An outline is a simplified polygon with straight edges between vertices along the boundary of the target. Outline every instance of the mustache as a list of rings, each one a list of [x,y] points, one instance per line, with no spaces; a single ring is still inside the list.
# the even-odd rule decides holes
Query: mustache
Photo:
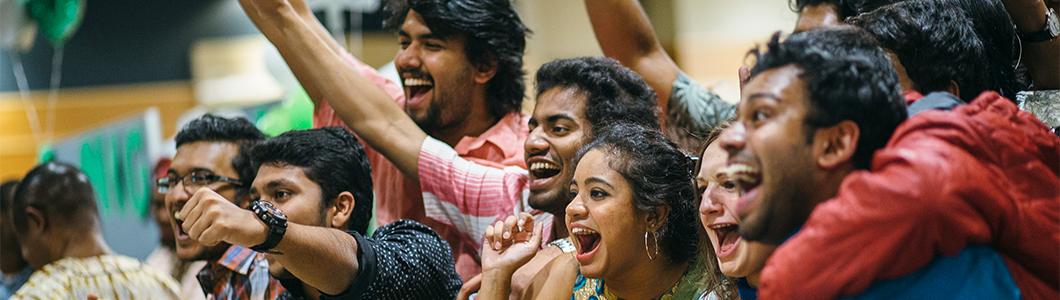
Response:
[[[432,77],[429,73],[418,70],[408,69],[398,69],[398,73],[401,74],[401,78],[416,78],[429,80],[433,81]]]

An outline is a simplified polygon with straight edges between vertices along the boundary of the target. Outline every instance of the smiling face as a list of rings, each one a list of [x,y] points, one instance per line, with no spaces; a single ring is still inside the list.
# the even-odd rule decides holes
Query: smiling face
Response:
[[[707,147],[702,156],[702,162],[696,180],[702,194],[702,201],[699,207],[699,217],[706,228],[706,232],[716,254],[722,274],[732,277],[756,277],[763,267],[767,259],[776,247],[754,242],[749,242],[741,238],[737,232],[741,221],[734,211],[739,195],[735,182],[729,179],[725,171],[728,154],[721,148],[719,143],[714,142]]]
[[[237,144],[225,142],[198,141],[181,145],[177,150],[167,176],[183,177],[194,172],[207,172],[217,175],[232,178],[239,178],[238,174],[232,167],[232,159],[240,152]],[[203,246],[189,236],[181,227],[182,222],[170,217],[169,222],[176,238],[176,250],[178,256],[183,260],[207,260],[219,258],[228,248],[230,244],[222,243],[212,247]],[[185,191],[184,185],[181,181],[169,189],[165,196],[165,204],[168,209],[169,213],[180,211],[192,195]],[[243,204],[235,198],[236,187],[228,183],[220,182],[215,182],[205,186],[214,190],[226,199],[236,202],[238,206]]]
[[[546,91],[539,96],[529,126],[531,131],[524,143],[526,162],[530,177],[530,195],[528,201],[531,207],[558,215],[562,213],[570,199],[568,193],[571,179],[574,174],[574,167],[570,165],[573,157],[584,143],[585,137],[589,135],[592,127],[585,118],[586,96],[573,88],[557,87]]]
[[[250,195],[252,199],[269,202],[285,214],[290,223],[323,227],[329,227],[333,220],[332,215],[327,213],[328,209],[321,209],[322,194],[320,186],[306,177],[302,168],[288,165],[280,166],[273,164],[263,164],[259,169],[251,188]],[[283,266],[270,255],[265,254],[270,264],[270,273],[276,278],[295,278]]]
[[[815,163],[812,135],[817,131],[810,131],[805,123],[809,107],[805,80],[800,78],[801,70],[792,65],[762,71],[744,87],[742,100],[738,109],[738,121],[721,135],[718,142],[729,153],[728,174],[745,193],[740,197],[735,208],[742,222],[738,232],[743,238],[774,245],[778,244],[800,227],[814,206],[810,190],[818,187],[821,181],[819,169]]]
[[[569,182],[569,193],[574,196],[566,210],[566,224],[577,248],[576,257],[580,264],[582,274],[588,278],[614,278],[638,269],[637,266],[650,262],[645,246],[645,233],[648,228],[647,213],[636,210],[633,204],[633,191],[623,176],[611,168],[609,162],[610,157],[599,149],[594,149],[585,154],[580,161],[573,180]]]
[[[465,53],[466,36],[461,34],[445,37],[432,33],[419,13],[410,9],[399,31],[399,40],[401,47],[395,58],[395,65],[402,79],[406,97],[406,112],[420,128],[431,131],[460,127],[471,113],[474,102],[472,96],[476,86],[475,67],[468,59]]]

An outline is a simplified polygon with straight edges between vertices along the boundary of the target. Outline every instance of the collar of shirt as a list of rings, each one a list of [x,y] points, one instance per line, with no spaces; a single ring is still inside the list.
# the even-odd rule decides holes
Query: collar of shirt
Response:
[[[924,97],[922,94],[917,91],[913,90],[903,92],[902,95],[907,104],[908,105],[909,105],[920,99]]]
[[[519,166],[525,169],[525,162],[522,154],[523,150],[522,145],[529,133],[527,121],[529,120],[529,114],[525,112],[520,111],[508,114],[494,125],[477,137],[465,136],[455,145],[454,150],[461,156],[468,156],[471,152],[488,146],[487,142],[504,156],[499,158],[487,157],[483,158],[497,162],[506,161],[512,159],[519,159],[515,162]]]

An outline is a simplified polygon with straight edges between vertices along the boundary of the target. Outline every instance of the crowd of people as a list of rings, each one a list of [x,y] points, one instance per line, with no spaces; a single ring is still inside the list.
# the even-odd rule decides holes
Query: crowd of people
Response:
[[[204,115],[177,132],[175,156],[158,163],[150,209],[163,232],[161,245],[145,263],[113,253],[102,238],[95,195],[85,173],[63,162],[46,162],[1,190],[3,298],[20,299],[723,299],[945,298],[976,299],[1060,299],[1060,137],[1055,124],[1060,104],[1060,34],[1054,0],[797,0],[791,6],[800,15],[792,34],[777,33],[747,54],[754,64],[739,69],[741,97],[735,105],[693,82],[663,50],[637,0],[584,0],[604,57],[560,59],[544,64],[533,76],[534,110],[521,111],[525,90],[522,55],[529,32],[508,0],[393,0],[384,7],[401,46],[394,60],[402,82],[391,82],[338,46],[303,0],[238,0],[248,16],[278,50],[314,103],[314,129],[293,131],[269,138],[245,119]],[[1054,103],[1028,112],[1023,103]]]

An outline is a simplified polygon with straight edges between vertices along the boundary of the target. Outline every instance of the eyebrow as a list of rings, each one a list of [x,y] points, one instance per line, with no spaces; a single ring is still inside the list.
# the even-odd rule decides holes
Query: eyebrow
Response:
[[[613,187],[610,183],[603,179],[598,177],[591,177],[586,180],[586,184],[593,183],[599,183],[605,185],[610,188],[614,188]]]
[[[546,118],[546,122],[554,122],[558,120],[564,119],[569,120],[574,120],[574,117],[568,114],[562,113],[560,114],[556,114],[549,116]]]
[[[759,101],[763,98],[776,100],[778,101],[782,100],[779,96],[771,93],[756,93],[749,96],[748,97],[746,102],[749,104],[753,104],[755,102]]]
[[[448,40],[444,37],[431,32],[432,33],[416,36],[416,38],[429,39],[436,39],[444,42]],[[409,38],[413,38],[413,36],[409,33],[403,29],[398,29],[398,35],[401,36]]]

